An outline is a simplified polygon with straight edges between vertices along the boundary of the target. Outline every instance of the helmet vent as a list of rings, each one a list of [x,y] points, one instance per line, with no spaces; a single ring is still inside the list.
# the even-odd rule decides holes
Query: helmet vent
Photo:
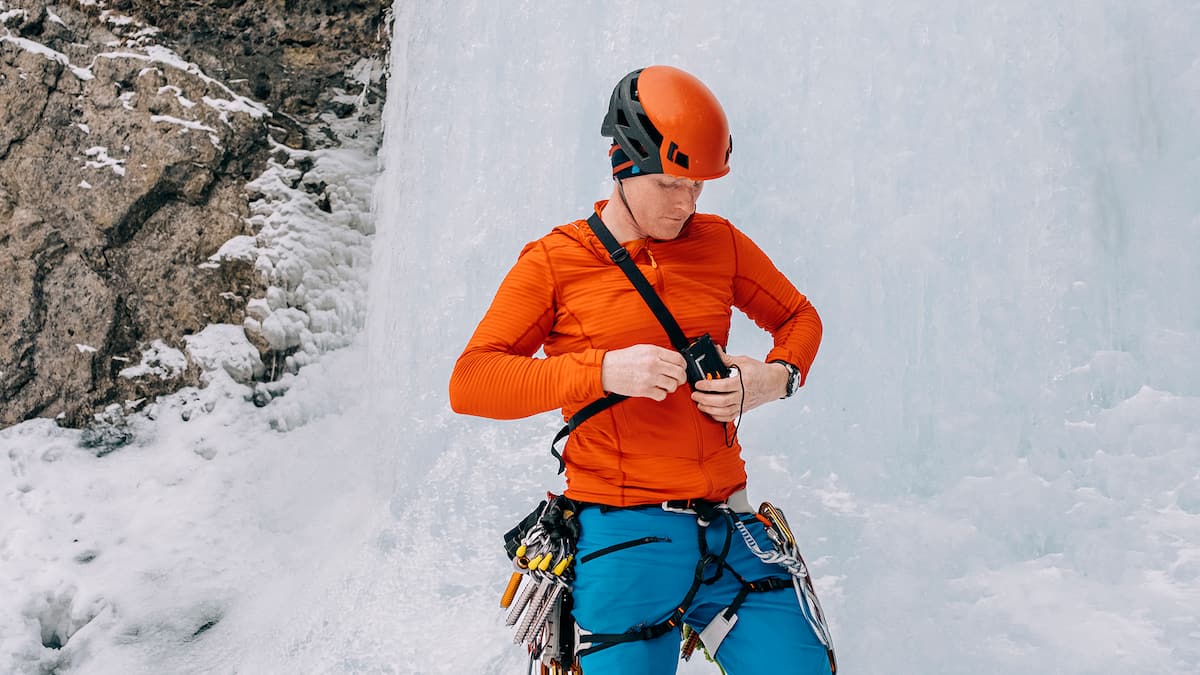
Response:
[[[661,147],[663,136],[655,127],[647,115],[638,112],[637,116],[639,121],[646,132],[650,140],[655,147]]]

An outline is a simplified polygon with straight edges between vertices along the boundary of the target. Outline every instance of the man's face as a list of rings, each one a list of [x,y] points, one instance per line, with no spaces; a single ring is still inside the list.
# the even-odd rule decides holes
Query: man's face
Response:
[[[631,177],[623,181],[626,197],[637,224],[638,235],[660,240],[669,240],[677,237],[688,220],[696,210],[696,202],[703,188],[704,182],[661,174]]]

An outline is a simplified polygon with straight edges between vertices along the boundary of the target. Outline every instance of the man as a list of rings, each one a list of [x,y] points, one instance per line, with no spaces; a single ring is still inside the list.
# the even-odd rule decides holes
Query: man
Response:
[[[717,352],[729,376],[695,380],[688,375],[689,363],[644,299],[589,222],[580,220],[559,227],[525,247],[455,366],[449,388],[455,412],[509,420],[560,408],[567,420],[595,401],[616,394],[626,398],[582,420],[569,437],[564,452],[567,486],[564,494],[581,505],[573,595],[582,667],[588,675],[674,673],[682,622],[702,632],[703,643],[730,675],[765,673],[830,673],[832,654],[819,611],[805,605],[800,584],[792,585],[787,571],[755,554],[740,535],[751,536],[761,550],[773,547],[745,497],[746,475],[734,424],[747,410],[794,394],[805,379],[818,350],[822,327],[816,311],[750,238],[719,216],[695,213],[704,182],[728,174],[732,142],[723,108],[701,80],[675,67],[652,66],[627,74],[614,89],[601,134],[615,139],[609,153],[615,182],[611,198],[594,205],[600,222],[623,248],[690,340],[707,334],[718,347],[727,343],[732,307],[737,307],[773,336],[774,345],[764,360]]]

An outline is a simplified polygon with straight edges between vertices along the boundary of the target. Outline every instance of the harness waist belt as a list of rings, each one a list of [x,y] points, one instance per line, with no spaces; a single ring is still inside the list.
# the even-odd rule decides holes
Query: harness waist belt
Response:
[[[723,504],[727,504],[734,513],[754,513],[755,511],[750,504],[745,488],[732,493],[724,502],[697,498],[672,500],[652,503],[627,506],[618,506],[595,503],[580,503],[580,507],[589,506],[595,506],[605,513],[616,510],[639,510],[651,508],[660,508],[667,511],[693,513],[701,513],[708,512]]]

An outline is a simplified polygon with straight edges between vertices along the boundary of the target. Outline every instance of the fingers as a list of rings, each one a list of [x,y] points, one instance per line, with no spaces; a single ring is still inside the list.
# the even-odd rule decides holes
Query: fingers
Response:
[[[728,365],[733,366],[729,378],[707,380],[697,383],[691,397],[699,410],[719,422],[729,422],[734,420],[744,411],[745,395],[739,367],[727,360]]]
[[[703,394],[699,392],[693,392],[690,399],[696,402],[696,407],[703,413],[719,422],[733,422],[742,411],[742,397],[736,393],[726,394]]]
[[[607,352],[602,363],[602,384],[607,391],[628,396],[645,397],[660,401],[687,381],[684,361],[681,355],[673,351],[653,345],[635,345],[628,348]]]
[[[735,369],[730,372],[730,377],[717,379],[709,379],[698,381],[695,386],[696,391],[714,394],[727,394],[741,392],[741,383],[738,378],[738,371]]]
[[[721,345],[717,344],[716,347],[718,353],[723,361],[724,365],[729,366],[735,365],[736,361],[734,357],[729,356]]]
[[[673,392],[680,386],[686,382],[686,375],[681,372],[676,374],[673,370],[666,373],[659,373],[653,383],[655,387],[662,389],[668,392]]]

